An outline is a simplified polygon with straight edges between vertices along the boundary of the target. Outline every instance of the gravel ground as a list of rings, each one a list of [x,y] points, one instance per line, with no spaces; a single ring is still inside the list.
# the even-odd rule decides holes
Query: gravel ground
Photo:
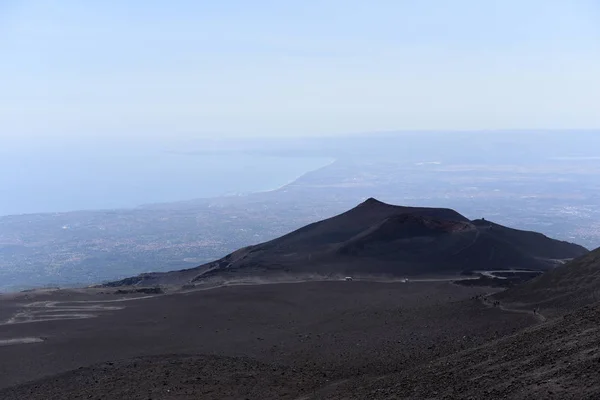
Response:
[[[376,399],[484,399],[517,399],[595,400],[600,398],[600,304],[594,304],[553,320],[468,350],[377,379],[367,378],[359,382],[346,383],[337,389],[335,394],[326,396],[331,399],[365,398]]]
[[[373,383],[423,367],[427,371],[428,366],[451,355],[487,345],[539,322],[529,314],[508,312],[487,306],[472,298],[491,289],[464,287],[447,283],[380,283],[356,282],[316,282],[229,287],[183,294],[162,295],[145,299],[96,305],[118,304],[114,309],[98,309],[94,318],[0,325],[0,339],[42,337],[44,342],[0,346],[0,399],[60,399],[64,398],[117,399],[201,399],[358,398],[360,393],[371,393]],[[30,297],[2,298],[2,316],[31,311],[31,301],[62,301],[60,310],[39,308],[34,318],[77,313],[77,307],[90,305],[73,300],[118,299],[123,296],[60,292]]]

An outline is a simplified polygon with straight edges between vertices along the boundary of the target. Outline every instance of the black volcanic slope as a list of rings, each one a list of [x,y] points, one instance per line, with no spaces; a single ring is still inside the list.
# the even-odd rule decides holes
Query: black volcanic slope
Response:
[[[600,248],[591,252],[564,265],[556,268],[529,282],[494,295],[501,302],[503,309],[522,312],[511,307],[515,306],[539,308],[544,317],[539,317],[544,323],[471,349],[395,374],[375,379],[367,379],[367,383],[351,383],[345,387],[337,386],[338,395],[328,398],[341,399],[347,393],[370,393],[372,399],[404,398],[464,398],[557,399],[600,399],[600,393],[600,282]]]
[[[241,249],[219,260],[193,269],[164,273],[146,274],[107,284],[111,286],[132,285],[181,284],[212,279],[239,278],[251,276],[302,275],[373,275],[404,276],[452,274],[467,270],[525,268],[545,271],[556,265],[556,259],[569,259],[587,253],[586,249],[577,245],[551,239],[539,233],[520,231],[482,220],[471,221],[454,210],[438,208],[420,208],[389,205],[371,198],[343,214],[309,225],[269,242]]]
[[[556,268],[527,283],[517,286],[496,296],[504,302],[521,303],[530,308],[534,306],[547,310],[566,311],[600,301],[600,248],[599,248],[566,264]]]

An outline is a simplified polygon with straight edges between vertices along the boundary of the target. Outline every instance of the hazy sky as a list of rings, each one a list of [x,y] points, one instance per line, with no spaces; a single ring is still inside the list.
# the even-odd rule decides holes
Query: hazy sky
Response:
[[[188,134],[293,135],[412,129],[583,128],[600,128],[600,2],[596,0],[486,0],[274,1],[218,0],[162,1],[0,0],[0,137],[43,135],[183,135]]]

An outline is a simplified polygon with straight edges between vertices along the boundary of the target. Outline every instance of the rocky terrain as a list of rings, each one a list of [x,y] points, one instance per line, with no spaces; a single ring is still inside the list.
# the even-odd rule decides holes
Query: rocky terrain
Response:
[[[525,284],[514,288],[497,296],[501,300],[521,307],[528,308],[536,307],[552,313],[564,313],[595,302],[600,301],[600,248],[584,256],[578,258],[566,265],[558,267]]]
[[[598,344],[600,337],[600,305],[594,303],[564,316],[477,347],[394,374],[375,379],[368,379],[362,384],[348,384],[327,398],[335,399],[350,398],[359,393],[374,399],[406,398],[429,399],[591,399],[600,398],[600,351]]]
[[[344,388],[339,387],[335,395],[327,398],[347,398],[346,393],[369,393],[369,398],[498,398],[521,399],[541,398],[546,399],[596,399],[600,397],[600,303],[597,296],[600,290],[600,248],[525,283],[495,294],[487,301],[494,301],[502,309],[518,312],[533,312],[543,323],[473,348],[394,374],[360,383],[347,383]]]
[[[235,286],[126,299],[109,291],[50,291],[15,295],[3,301],[0,316],[6,318],[25,309],[41,309],[29,322],[0,325],[0,399],[8,399],[74,399],[488,399],[596,399],[600,394],[600,327],[600,304],[591,301],[582,307],[550,317],[497,300],[520,292],[520,287],[492,294],[490,289],[458,286],[448,282],[383,283],[333,281]],[[97,315],[66,320],[66,316],[88,306]],[[7,339],[40,337],[38,342],[2,344]],[[53,313],[63,315],[54,320],[43,320]]]
[[[311,395],[343,381],[391,374],[481,345],[539,322],[528,313],[511,313],[482,303],[476,297],[487,293],[489,289],[460,287],[449,282],[386,283],[332,281],[221,287],[216,289],[161,295],[139,295],[137,300],[97,289],[93,292],[67,290],[23,293],[1,301],[0,319],[11,323],[0,325],[0,340],[24,338],[41,338],[38,342],[0,346],[0,399],[63,399],[66,392],[71,399],[261,399],[298,398]]]

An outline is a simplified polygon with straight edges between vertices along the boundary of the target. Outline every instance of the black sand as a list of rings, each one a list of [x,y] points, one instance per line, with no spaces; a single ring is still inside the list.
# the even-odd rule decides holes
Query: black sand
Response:
[[[164,295],[133,301],[94,304],[123,306],[123,309],[99,310],[93,318],[0,325],[0,339],[21,338],[42,338],[44,342],[0,346],[0,395],[2,399],[30,399],[73,398],[140,399],[295,398],[334,390],[331,385],[352,381],[398,373],[466,349],[470,349],[537,323],[531,315],[504,311],[486,306],[472,297],[491,289],[463,287],[449,283],[380,283],[356,282],[319,282],[229,287],[183,294]],[[102,300],[123,298],[118,295],[93,295],[67,291],[40,295],[31,294],[2,299],[0,310],[2,319],[31,308],[22,306],[31,302],[89,300],[97,296]],[[86,306],[90,303],[58,303],[59,307]],[[76,310],[67,312],[50,310],[49,315],[77,314]],[[45,310],[37,307],[36,318],[43,318]]]

